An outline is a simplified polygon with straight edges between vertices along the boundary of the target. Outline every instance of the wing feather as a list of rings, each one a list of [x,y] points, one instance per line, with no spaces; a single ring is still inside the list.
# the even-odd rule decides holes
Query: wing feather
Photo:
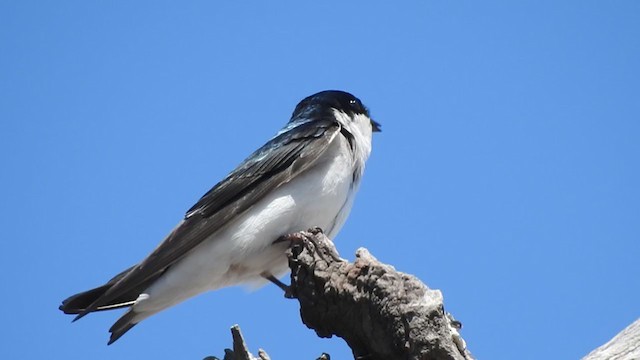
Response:
[[[336,122],[329,119],[290,125],[291,129],[281,132],[254,153],[224,179],[205,194],[186,214],[185,218],[146,259],[132,268],[125,274],[99,298],[78,315],[79,318],[106,305],[112,300],[129,292],[150,278],[165,270],[235,217],[246,210],[274,189],[291,180],[304,171],[314,166],[320,156],[324,153],[340,131],[341,126]]]

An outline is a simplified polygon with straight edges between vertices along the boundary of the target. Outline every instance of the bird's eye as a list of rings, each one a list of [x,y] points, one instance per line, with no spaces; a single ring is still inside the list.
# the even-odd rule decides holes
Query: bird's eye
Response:
[[[356,114],[363,114],[369,116],[368,109],[364,106],[360,100],[356,98],[353,98],[348,100],[348,105],[352,112]]]
[[[352,109],[357,110],[355,111],[360,112],[361,111],[363,107],[359,100],[355,99],[352,99],[348,101]]]

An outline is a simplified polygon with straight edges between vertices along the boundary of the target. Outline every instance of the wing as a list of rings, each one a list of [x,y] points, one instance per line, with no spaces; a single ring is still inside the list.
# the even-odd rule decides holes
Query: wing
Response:
[[[102,295],[76,317],[78,319],[130,291],[173,264],[236,216],[245,211],[271,191],[294,178],[301,173],[313,166],[340,132],[342,127],[336,122],[329,120],[318,120],[292,123],[262,147],[255,152],[223,180],[206,193],[186,214],[185,218],[146,259],[132,268]]]

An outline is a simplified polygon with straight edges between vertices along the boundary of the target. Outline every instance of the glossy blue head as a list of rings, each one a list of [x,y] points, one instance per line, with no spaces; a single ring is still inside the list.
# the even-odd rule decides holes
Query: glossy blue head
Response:
[[[377,132],[381,131],[380,124],[370,119],[369,112],[368,110],[357,97],[347,92],[336,90],[327,90],[309,96],[298,103],[292,115],[290,122],[298,120],[302,118],[318,118],[335,117],[334,112],[338,111],[345,114],[352,119],[358,115],[363,115],[369,118],[373,132]]]

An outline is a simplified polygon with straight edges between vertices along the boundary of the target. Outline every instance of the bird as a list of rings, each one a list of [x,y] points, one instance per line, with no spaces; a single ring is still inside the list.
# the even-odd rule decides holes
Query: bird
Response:
[[[109,346],[145,318],[202,293],[234,285],[274,282],[287,271],[286,244],[276,239],[288,234],[314,227],[320,227],[332,240],[343,225],[351,209],[371,151],[372,133],[381,131],[381,125],[370,117],[368,108],[354,95],[340,90],[326,90],[306,97],[297,104],[287,124],[274,136],[201,197],[186,213],[179,223],[145,259],[115,276],[103,285],[68,297],[58,308],[66,314],[75,314],[74,322],[92,312],[124,308],[129,308],[110,328]]]

